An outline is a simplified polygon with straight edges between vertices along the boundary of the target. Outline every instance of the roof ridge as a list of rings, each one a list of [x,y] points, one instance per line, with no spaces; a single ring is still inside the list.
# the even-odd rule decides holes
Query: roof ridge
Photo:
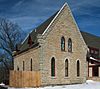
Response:
[[[66,2],[60,9],[55,16],[51,21],[50,23],[45,30],[42,35],[46,34],[45,33],[54,21],[58,16],[63,9],[67,4],[68,7],[68,4]]]
[[[87,32],[81,30],[82,33],[85,33],[95,37],[100,38],[100,36],[95,35],[91,33]]]

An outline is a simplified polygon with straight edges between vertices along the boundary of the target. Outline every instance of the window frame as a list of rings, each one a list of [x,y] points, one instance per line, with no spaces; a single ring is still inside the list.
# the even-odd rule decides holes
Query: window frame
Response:
[[[65,39],[63,35],[61,38],[61,51],[65,51]]]
[[[80,75],[80,62],[81,61],[77,60],[77,77],[81,76]]]
[[[68,40],[68,52],[70,52],[71,54],[72,50],[72,39],[70,37]]]
[[[69,72],[68,74],[69,68],[69,63],[67,58],[65,61],[65,77],[68,77]]]
[[[23,61],[23,72],[25,69],[25,61]]]
[[[55,59],[56,58],[52,57],[51,62],[51,77],[55,77]]]
[[[32,59],[31,57],[30,66],[31,67],[30,70],[31,72],[33,68],[32,67],[33,62],[32,64]]]

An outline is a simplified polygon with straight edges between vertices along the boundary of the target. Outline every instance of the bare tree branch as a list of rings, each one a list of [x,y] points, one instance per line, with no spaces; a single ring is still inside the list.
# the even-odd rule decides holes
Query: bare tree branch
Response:
[[[7,56],[11,56],[9,57],[8,58],[10,58],[10,61],[11,59],[13,63],[13,58],[12,53],[15,49],[17,44],[18,44],[22,41],[23,37],[23,35],[21,33],[22,30],[20,28],[17,24],[14,24],[8,20],[4,18],[0,18],[0,49],[4,51],[6,51],[4,52],[8,55],[6,56],[5,55],[6,58],[4,59],[7,59],[7,57]]]

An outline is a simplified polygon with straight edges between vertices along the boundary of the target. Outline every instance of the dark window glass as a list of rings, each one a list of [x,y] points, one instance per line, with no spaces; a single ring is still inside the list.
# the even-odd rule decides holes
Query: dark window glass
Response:
[[[68,40],[68,52],[72,52],[72,41],[70,37]]]
[[[32,70],[32,58],[31,60],[31,72]]]
[[[65,77],[68,77],[68,59],[66,59],[65,62]]]
[[[54,56],[51,60],[51,76],[55,76],[55,61]]]
[[[94,67],[93,68],[93,76],[97,76],[97,78],[99,74],[98,67],[96,66]]]
[[[24,68],[25,66],[24,60],[23,62],[23,71],[26,69]]]
[[[17,65],[17,69],[19,72],[19,67]]]
[[[63,36],[61,39],[61,51],[65,51],[65,38]]]
[[[78,59],[77,64],[77,76],[80,76],[80,64]]]

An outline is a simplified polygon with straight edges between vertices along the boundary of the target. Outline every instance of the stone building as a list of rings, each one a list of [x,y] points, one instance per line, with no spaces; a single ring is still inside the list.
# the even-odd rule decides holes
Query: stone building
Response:
[[[88,58],[88,75],[89,79],[94,79],[92,80],[100,81],[100,37],[98,36],[93,35],[89,33],[83,32],[81,32],[86,44],[87,44],[88,50],[88,54],[89,54],[87,58]]]
[[[43,23],[32,31],[26,38],[18,48],[16,53],[14,57],[14,70],[19,71],[40,71],[41,77],[41,85],[51,85],[64,84],[81,83],[85,82],[88,75],[88,67],[86,59],[87,51],[88,49],[86,44],[75,21],[71,11],[68,5],[65,3],[59,11],[58,11]]]

